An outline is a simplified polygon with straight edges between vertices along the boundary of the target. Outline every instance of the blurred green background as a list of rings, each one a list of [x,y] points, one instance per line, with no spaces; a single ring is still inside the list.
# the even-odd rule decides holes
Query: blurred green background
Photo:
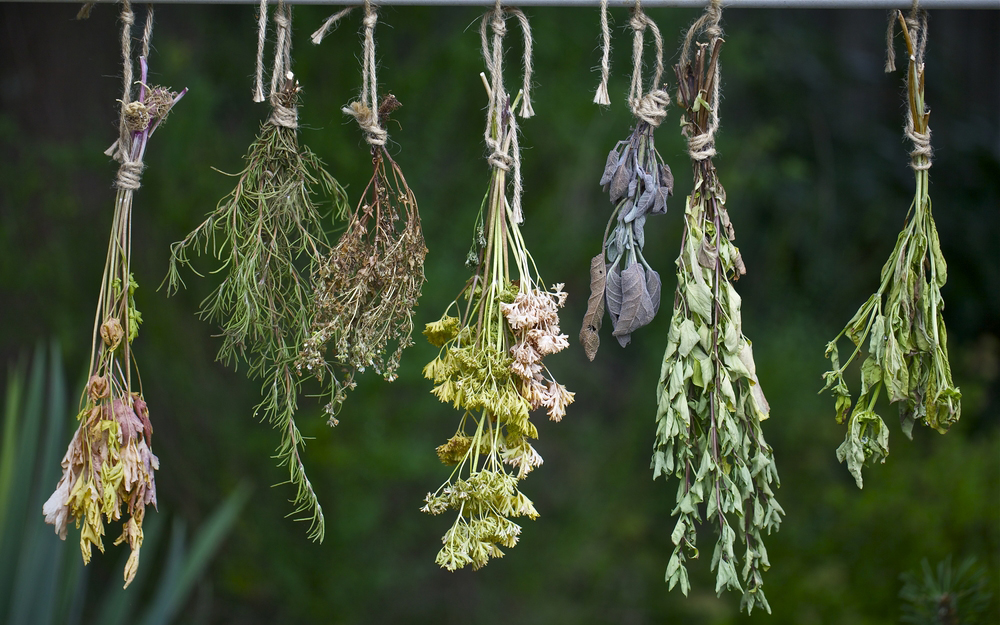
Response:
[[[944,291],[952,366],[963,395],[963,419],[946,437],[918,427],[911,443],[893,426],[888,463],[867,470],[862,492],[833,454],[842,437],[828,396],[819,396],[825,346],[873,290],[913,195],[902,133],[902,73],[883,75],[884,11],[726,10],[718,168],[749,275],[739,282],[746,335],[753,340],[761,383],[773,409],[763,429],[778,462],[786,522],[767,544],[772,565],[764,584],[774,614],[740,615],[738,596],[715,597],[707,558],[692,564],[693,592],[687,600],[664,585],[676,484],[649,479],[655,393],[670,307],[621,350],[606,332],[596,363],[589,363],[575,340],[587,298],[589,258],[597,253],[610,206],[597,184],[608,150],[631,129],[625,98],[632,51],[626,11],[615,10],[610,110],[591,104],[599,61],[597,9],[533,9],[529,13],[535,37],[534,118],[522,122],[527,242],[546,281],[567,283],[563,328],[575,342],[548,365],[577,398],[562,424],[538,420],[544,465],[522,485],[543,516],[525,524],[520,544],[481,571],[444,572],[432,562],[449,520],[419,513],[423,496],[448,476],[433,450],[453,432],[460,414],[435,400],[419,371],[435,351],[421,339],[406,353],[395,384],[364,375],[332,431],[315,401],[303,400],[298,423],[310,437],[305,460],[326,512],[327,538],[321,546],[305,540],[306,528],[285,518],[291,493],[270,457],[278,435],[251,417],[258,384],[214,362],[218,341],[194,313],[216,278],[189,277],[187,290],[168,300],[161,289],[170,243],[186,235],[232,186],[242,158],[267,108],[250,100],[256,41],[255,10],[249,6],[161,5],[150,58],[152,82],[191,90],[151,141],[134,210],[133,263],[144,322],[135,349],[156,433],[160,513],[199,526],[245,480],[253,492],[179,622],[234,623],[666,623],[881,624],[899,621],[901,574],[929,561],[976,556],[990,576],[995,621],[1000,570],[1000,198],[1000,11],[933,11],[926,72],[935,153],[930,189],[950,279]],[[0,360],[6,368],[49,337],[62,343],[70,387],[85,377],[96,298],[113,208],[115,164],[101,153],[115,137],[121,69],[116,7],[98,6],[88,22],[72,21],[78,6],[0,3]],[[415,316],[419,326],[438,317],[468,277],[463,263],[488,177],[482,135],[485,100],[477,29],[480,9],[384,8],[377,32],[380,90],[392,91],[403,104],[390,129],[391,149],[420,203],[428,247],[427,282]],[[301,140],[319,154],[353,197],[367,182],[370,161],[359,130],[338,110],[360,90],[358,13],[317,48],[307,38],[332,8],[295,9],[294,69],[303,86]],[[647,256],[671,293],[685,196],[691,179],[675,109],[657,133],[658,146],[678,182],[669,214],[647,222]],[[694,11],[649,9],[665,35],[669,64]],[[92,579],[118,585],[121,551],[116,547],[87,567]],[[511,27],[507,84],[519,85],[520,35]],[[96,622],[97,605],[84,604],[84,622]],[[143,567],[161,567],[161,558],[144,556]],[[891,424],[896,408],[882,407]]]

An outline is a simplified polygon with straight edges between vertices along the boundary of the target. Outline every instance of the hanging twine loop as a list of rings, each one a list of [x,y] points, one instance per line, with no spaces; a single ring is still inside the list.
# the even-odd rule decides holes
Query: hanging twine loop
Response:
[[[298,87],[291,69],[291,7],[281,0],[273,16],[276,28],[275,55],[270,87],[270,102],[272,109],[269,121],[275,125],[291,129],[298,129],[297,107],[296,103]]]
[[[610,51],[611,47],[610,38],[610,31],[608,19],[608,0],[601,0],[600,17],[602,44],[601,79],[593,100],[597,105],[610,106],[610,100],[608,92],[608,84],[610,69]]]
[[[912,46],[912,53],[909,60],[916,72],[907,72],[907,90],[910,95],[910,104],[907,108],[907,115],[903,134],[911,141],[913,146],[910,152],[910,167],[915,171],[924,171],[930,169],[932,162],[931,131],[924,120],[923,131],[918,129],[914,118],[915,104],[912,93],[916,89],[923,90],[924,58],[926,49],[928,26],[927,12],[919,9],[917,0],[914,0],[910,13],[903,20],[905,24],[905,35]],[[898,12],[892,11],[889,17],[887,32],[887,52],[885,68],[886,73],[896,71],[895,62],[894,41]],[[925,119],[929,112],[925,105],[924,111],[917,111],[917,115],[922,115]],[[916,85],[909,84],[916,75],[920,84]]]
[[[721,64],[716,61],[710,105],[709,124],[700,133],[693,121],[688,121],[683,128],[683,133],[687,138],[689,156],[692,160],[701,161],[711,158],[717,154],[715,146],[715,137],[719,124],[718,107],[719,109]],[[710,48],[723,36],[720,24],[722,11],[721,0],[711,0],[702,16],[691,25],[683,41],[679,67],[685,67],[690,64],[692,52],[696,37],[703,34],[707,40]]]
[[[490,153],[488,160],[491,167],[511,173],[514,188],[511,203],[512,220],[519,224],[523,222],[523,214],[521,200],[523,193],[523,184],[517,122],[511,107],[511,99],[503,84],[503,39],[507,32],[506,23],[507,16],[514,16],[518,21],[524,37],[524,72],[521,93],[521,104],[518,114],[524,119],[534,115],[530,97],[533,52],[530,25],[524,13],[517,8],[504,8],[498,0],[493,11],[484,14],[480,29],[482,53],[489,75],[489,100],[484,138]],[[492,29],[492,39],[488,34]]]
[[[138,190],[141,186],[141,176],[144,166],[139,153],[134,148],[136,135],[147,130],[150,124],[150,114],[146,105],[140,101],[132,101],[131,96],[134,78],[131,45],[131,33],[135,20],[129,0],[123,0],[121,16],[122,27],[121,40],[123,67],[123,94],[121,100],[119,127],[119,138],[105,153],[120,163],[115,182],[116,188],[132,191]],[[143,59],[148,56],[153,24],[153,7],[147,4],[147,14],[143,34],[141,51]]]
[[[661,85],[663,70],[663,41],[659,30],[654,21],[643,12],[639,1],[637,1],[630,19],[630,24],[634,31],[633,44],[633,71],[628,100],[632,115],[655,128],[659,126],[667,115],[667,108],[670,103],[670,94]],[[648,92],[643,93],[642,74],[644,39],[644,33],[648,27],[654,38],[656,58],[653,79]]]
[[[266,28],[267,22],[268,0],[261,0],[258,12],[258,44],[256,62],[255,80],[253,94],[253,102],[263,102],[265,98],[263,90],[264,53],[266,38]]]
[[[376,110],[377,94],[376,59],[375,54],[374,31],[377,21],[377,12],[370,0],[366,0],[364,6],[363,29],[364,27],[362,62],[362,88],[360,101],[354,101],[342,108],[342,112],[354,118],[362,129],[367,143],[372,146],[384,146],[388,138],[387,131],[381,127],[379,117]],[[328,19],[324,26],[313,35],[313,43],[318,43],[337,20],[347,14],[346,9]]]

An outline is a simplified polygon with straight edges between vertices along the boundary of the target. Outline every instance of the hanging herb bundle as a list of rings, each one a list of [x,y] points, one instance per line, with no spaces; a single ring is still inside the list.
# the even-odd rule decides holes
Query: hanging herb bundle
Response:
[[[600,183],[609,194],[614,209],[605,230],[601,253],[591,260],[591,293],[579,338],[589,359],[594,360],[600,344],[599,333],[606,307],[612,322],[613,334],[623,348],[630,342],[631,333],[651,322],[660,307],[661,279],[643,257],[644,227],[647,215],[666,214],[667,199],[673,192],[673,175],[654,146],[653,132],[666,117],[666,108],[670,101],[669,93],[659,87],[663,71],[662,56],[662,39],[656,24],[643,13],[637,1],[631,21],[634,32],[634,68],[628,103],[637,122],[630,137],[618,143],[610,152]],[[651,90],[643,96],[641,73],[644,31],[649,26],[656,42],[656,66]],[[607,32],[606,4],[602,4],[602,24]],[[606,92],[606,74],[601,84]]]
[[[451,510],[457,515],[451,528],[446,532],[435,562],[451,571],[471,564],[476,570],[517,543],[521,527],[510,519],[524,515],[534,520],[539,515],[531,501],[519,489],[519,482],[543,460],[528,440],[538,436],[529,411],[545,407],[551,420],[561,420],[574,395],[556,382],[541,360],[568,347],[567,337],[559,331],[558,311],[567,298],[560,283],[547,288],[540,278],[522,237],[520,159],[514,110],[521,99],[521,117],[532,116],[529,97],[531,38],[526,17],[520,10],[498,6],[482,18],[481,33],[484,59],[491,74],[486,136],[492,173],[490,185],[477,220],[484,242],[478,252],[475,273],[440,320],[427,324],[424,334],[441,352],[424,368],[424,375],[435,383],[433,394],[463,412],[455,435],[436,449],[441,462],[455,467],[447,480],[434,492],[427,495],[423,511],[435,515]],[[525,77],[523,90],[512,103],[502,83],[502,42],[507,14],[518,18],[525,36]],[[512,177],[514,190],[509,202],[507,188]],[[492,29],[492,48],[488,42],[487,27]]]
[[[125,588],[132,582],[138,568],[146,504],[156,505],[155,471],[160,465],[151,448],[152,426],[131,350],[142,319],[133,299],[137,284],[131,271],[131,217],[134,192],[139,189],[145,151],[149,139],[187,89],[177,94],[164,87],[147,87],[149,43],[152,29],[153,10],[149,8],[143,37],[138,99],[132,100],[133,76],[130,35],[135,20],[128,1],[124,1],[121,15],[124,80],[119,140],[106,152],[120,163],[111,236],[98,301],[88,381],[80,401],[79,426],[62,461],[63,475],[43,508],[46,522],[52,524],[60,538],[65,540],[70,517],[81,530],[80,544],[84,562],[89,563],[94,545],[103,553],[105,524],[121,519],[124,511],[123,531],[113,544],[127,543],[131,551],[124,570]]]
[[[721,4],[715,0],[687,34],[680,62],[675,68],[679,82],[678,101],[684,112],[682,123],[694,169],[693,194],[687,198],[681,253],[677,260],[677,290],[657,396],[656,437],[651,465],[654,476],[678,477],[677,504],[672,513],[678,519],[670,537],[675,546],[667,566],[666,579],[671,589],[678,583],[686,596],[690,587],[686,565],[688,558],[697,558],[696,527],[703,521],[716,529],[717,537],[711,568],[717,572],[716,593],[731,589],[743,591],[741,605],[749,612],[758,604],[771,611],[762,589],[762,572],[770,567],[761,532],[778,529],[783,511],[771,490],[779,484],[771,450],[763,438],[760,422],[768,417],[769,409],[756,375],[750,341],[741,332],[741,299],[731,283],[745,273],[725,204],[727,199],[713,163],[715,133],[718,127],[720,30]],[[734,548],[737,538],[746,546],[742,568]],[[692,59],[692,40],[702,31],[709,43],[696,43]]]
[[[940,291],[947,281],[947,268],[940,246],[929,195],[929,169],[931,165],[929,114],[924,101],[924,57],[927,27],[927,13],[915,9],[907,19],[897,13],[909,54],[907,80],[908,107],[905,134],[913,143],[910,166],[915,172],[916,192],[895,247],[882,270],[879,288],[861,307],[837,337],[826,345],[826,354],[834,368],[824,374],[825,386],[836,398],[836,421],[848,424],[845,440],[837,450],[838,460],[846,463],[859,488],[863,487],[862,466],[875,461],[884,462],[888,454],[888,428],[874,409],[883,387],[890,402],[898,402],[902,430],[909,439],[916,420],[944,434],[961,417],[960,392],[952,380],[943,314],[944,302]],[[861,352],[864,341],[868,340],[868,355],[861,367],[861,392],[853,411],[850,391],[844,379],[844,372]],[[855,346],[849,358],[841,366],[837,343],[845,334]],[[894,71],[893,48],[894,18],[888,33],[889,57],[885,71]]]
[[[416,200],[398,166],[385,148],[387,134],[384,128],[388,115],[401,105],[393,95],[386,95],[377,110],[373,110],[377,96],[374,32],[377,16],[371,4],[366,1],[362,98],[342,110],[358,121],[371,148],[373,174],[345,231],[338,242],[318,266],[311,333],[304,344],[297,364],[322,378],[329,377],[333,403],[327,408],[333,420],[336,400],[345,387],[330,368],[324,355],[328,344],[332,349],[337,365],[353,372],[371,367],[390,381],[395,379],[402,351],[412,343],[412,315],[424,281],[423,267],[426,250]],[[333,15],[311,38],[318,44],[332,25],[351,9]]]
[[[229,365],[245,359],[251,376],[261,378],[264,397],[256,409],[282,434],[276,457],[280,466],[288,466],[289,482],[296,487],[293,514],[306,513],[310,539],[322,541],[325,529],[322,509],[306,473],[300,452],[304,442],[295,420],[302,376],[295,363],[314,322],[310,279],[329,248],[323,226],[323,218],[313,198],[317,189],[332,201],[334,217],[341,218],[346,210],[346,194],[315,154],[297,141],[297,106],[300,88],[290,69],[291,7],[281,2],[273,15],[278,30],[270,96],[271,114],[245,156],[246,166],[238,176],[236,187],[199,226],[184,239],[171,246],[169,289],[175,292],[181,283],[178,265],[190,265],[189,251],[204,254],[211,248],[222,265],[213,271],[223,273],[223,280],[202,305],[201,316],[220,324],[223,341],[218,358]],[[262,28],[268,11],[265,0],[260,7]],[[264,99],[259,75],[255,99]]]

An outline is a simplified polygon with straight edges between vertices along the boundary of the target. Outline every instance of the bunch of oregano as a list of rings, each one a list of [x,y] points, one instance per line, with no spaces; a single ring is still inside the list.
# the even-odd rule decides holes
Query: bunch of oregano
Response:
[[[103,553],[105,524],[119,520],[125,512],[122,532],[113,544],[127,543],[131,550],[124,570],[125,588],[132,582],[138,569],[146,504],[156,505],[155,473],[160,462],[151,449],[152,426],[131,349],[143,318],[135,305],[134,294],[138,286],[131,270],[131,217],[134,191],[138,189],[146,143],[186,91],[177,94],[164,87],[146,87],[148,69],[146,57],[142,55],[139,99],[130,101],[131,67],[126,72],[126,92],[122,102],[121,137],[109,151],[120,163],[113,223],[98,301],[88,381],[80,401],[79,424],[61,464],[63,473],[57,487],[42,507],[46,522],[55,526],[56,533],[65,540],[70,517],[81,527],[80,545],[84,562],[89,563],[94,545]],[[125,38],[129,38],[133,15],[126,1],[122,10]],[[126,64],[131,64],[130,46],[123,51]]]
[[[717,536],[710,567],[717,572],[716,593],[730,588],[743,592],[742,605],[749,613],[756,604],[771,612],[762,589],[762,573],[770,567],[761,533],[778,529],[783,511],[771,490],[779,484],[771,449],[764,440],[760,425],[770,412],[758,381],[750,342],[742,333],[741,300],[732,283],[745,272],[726,208],[726,195],[712,162],[714,133],[717,127],[718,86],[718,57],[722,41],[717,35],[710,45],[698,44],[693,60],[683,60],[675,68],[679,81],[678,100],[685,113],[682,122],[693,162],[694,182],[692,194],[687,198],[681,253],[677,260],[677,289],[657,395],[656,434],[651,466],[654,476],[678,477],[677,504],[672,513],[678,518],[670,537],[675,547],[667,565],[666,579],[671,589],[678,583],[686,596],[690,587],[686,565],[688,558],[697,558],[696,529],[702,521],[714,528]],[[734,547],[737,539],[747,547],[741,564]]]
[[[838,460],[845,461],[859,488],[863,487],[862,466],[875,461],[884,462],[888,452],[888,428],[874,409],[883,387],[890,402],[898,402],[901,427],[906,437],[911,438],[914,422],[919,421],[943,434],[961,417],[961,393],[953,383],[948,355],[941,289],[947,281],[947,266],[941,251],[929,195],[930,144],[929,113],[925,105],[923,52],[926,39],[926,13],[915,11],[907,20],[897,14],[910,56],[906,83],[908,98],[906,133],[915,145],[910,158],[916,181],[915,196],[896,244],[882,271],[879,288],[860,308],[844,329],[825,348],[833,369],[824,374],[825,386],[836,398],[836,421],[848,424],[845,440],[837,450]],[[852,408],[851,393],[844,379],[845,370],[861,352],[866,339],[868,355],[861,366],[861,391],[856,405]],[[837,342],[846,335],[855,347],[846,362],[840,363]]]
[[[416,200],[398,166],[382,144],[372,144],[373,175],[345,231],[338,242],[319,265],[313,302],[314,309],[311,333],[304,345],[297,365],[322,379],[330,376],[331,400],[326,409],[333,421],[346,385],[336,377],[324,354],[327,344],[333,348],[333,359],[338,366],[362,372],[369,366],[390,381],[395,379],[402,351],[412,343],[412,314],[425,279],[423,269],[426,251]],[[380,125],[384,127],[389,113],[400,105],[395,96],[387,95],[378,109]]]
[[[560,283],[547,288],[539,277],[521,233],[517,198],[509,202],[507,190],[511,146],[516,142],[517,128],[513,111],[524,91],[512,103],[500,81],[499,54],[490,54],[485,32],[491,16],[494,34],[493,52],[500,52],[504,15],[509,12],[524,17],[515,9],[498,9],[484,17],[482,29],[484,53],[493,75],[488,122],[488,145],[493,151],[491,181],[479,213],[477,230],[485,239],[485,247],[479,251],[475,273],[439,321],[428,323],[424,332],[429,342],[440,348],[439,355],[424,368],[424,375],[435,383],[433,394],[463,412],[456,433],[436,450],[441,461],[454,467],[448,479],[433,493],[428,493],[423,511],[436,516],[450,510],[456,514],[454,523],[445,534],[435,562],[451,571],[471,564],[476,570],[517,542],[521,528],[511,517],[537,518],[538,513],[531,501],[518,489],[518,482],[543,461],[528,439],[537,438],[537,430],[530,420],[530,411],[544,407],[552,420],[560,421],[574,396],[555,380],[541,360],[568,347],[568,340],[559,327],[558,310],[567,299]]]
[[[228,365],[244,359],[249,365],[249,374],[262,380],[263,401],[255,408],[282,434],[275,456],[280,466],[288,466],[289,481],[296,489],[294,514],[305,512],[310,523],[309,538],[322,541],[325,529],[322,509],[306,473],[300,451],[304,442],[294,418],[302,379],[297,364],[301,348],[314,326],[313,287],[311,280],[329,249],[321,214],[313,197],[318,189],[332,202],[334,218],[343,218],[347,210],[346,193],[310,149],[298,143],[297,106],[301,88],[290,71],[282,71],[272,78],[271,113],[245,155],[246,167],[238,174],[236,187],[196,229],[171,247],[168,290],[175,291],[181,283],[178,265],[190,265],[189,251],[201,254],[211,251],[223,263],[212,272],[222,274],[222,282],[202,304],[201,316],[221,325],[222,344],[217,357]],[[280,4],[274,17],[281,30],[290,24],[290,9]],[[288,57],[288,50],[281,51],[280,42],[288,42],[291,34],[279,32],[277,57]]]

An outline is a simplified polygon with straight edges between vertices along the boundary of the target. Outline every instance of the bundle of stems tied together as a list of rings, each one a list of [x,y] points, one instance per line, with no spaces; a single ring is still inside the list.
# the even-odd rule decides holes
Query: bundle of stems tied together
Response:
[[[915,195],[894,248],[882,270],[879,288],[859,309],[847,325],[825,348],[833,369],[824,374],[825,388],[835,396],[836,421],[847,426],[846,438],[836,451],[839,460],[846,463],[859,488],[863,486],[862,467],[876,461],[884,463],[888,453],[888,428],[874,408],[884,388],[890,402],[898,404],[902,432],[911,439],[914,424],[918,421],[944,434],[961,416],[961,393],[952,380],[941,291],[947,280],[947,265],[943,256],[929,198],[929,173],[931,158],[929,115],[924,96],[925,83],[924,58],[927,35],[927,14],[915,7],[908,17],[896,11],[889,21],[887,72],[894,70],[893,37],[898,19],[910,58],[906,77],[907,115],[904,133],[913,143],[910,166],[915,174]],[[861,353],[868,339],[868,354],[861,366],[861,393],[852,409],[851,393],[844,378],[847,368]],[[837,342],[846,335],[854,347],[846,361],[841,365]]]
[[[436,449],[441,462],[454,467],[450,476],[436,491],[428,494],[422,511],[436,515],[453,510],[456,519],[443,538],[436,562],[450,571],[470,565],[478,569],[516,543],[522,528],[510,519],[522,516],[534,519],[539,515],[532,502],[519,490],[519,482],[543,461],[529,440],[538,436],[529,411],[544,407],[552,420],[561,420],[574,396],[553,378],[542,358],[567,348],[567,338],[559,329],[558,310],[567,299],[560,283],[546,288],[526,247],[521,230],[518,130],[514,110],[520,102],[522,118],[532,114],[529,96],[531,42],[526,17],[518,10],[498,6],[483,17],[481,28],[483,52],[492,80],[484,78],[490,102],[487,115],[486,144],[490,150],[491,180],[477,219],[477,239],[473,248],[474,273],[440,320],[427,324],[424,334],[441,351],[423,370],[434,383],[433,394],[463,412],[454,436]],[[518,19],[525,34],[526,64],[524,89],[512,100],[503,87],[501,65],[505,20],[510,14]],[[486,29],[492,29],[492,46]]]
[[[128,0],[124,1],[121,16],[124,81],[119,138],[106,153],[120,163],[112,228],[97,305],[88,380],[81,398],[77,417],[79,424],[61,464],[63,473],[56,489],[42,507],[46,522],[52,524],[61,539],[65,539],[70,518],[81,528],[80,545],[84,562],[89,563],[94,545],[103,553],[105,525],[126,515],[122,532],[113,544],[127,543],[131,551],[124,569],[125,588],[132,582],[138,569],[146,504],[156,505],[155,473],[160,462],[151,450],[153,429],[132,349],[143,319],[135,304],[136,281],[131,268],[131,234],[133,195],[139,189],[147,142],[187,90],[176,93],[167,88],[147,85],[149,44],[152,28],[153,11],[149,8],[144,31],[137,99],[133,99],[131,32],[134,19]]]

